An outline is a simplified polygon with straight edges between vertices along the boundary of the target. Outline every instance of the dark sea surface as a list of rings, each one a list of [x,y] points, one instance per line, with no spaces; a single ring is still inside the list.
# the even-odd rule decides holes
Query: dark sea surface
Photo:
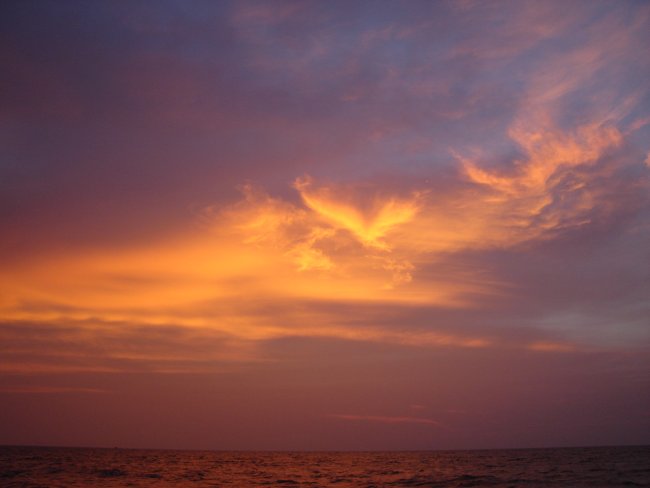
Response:
[[[293,487],[482,487],[526,487],[547,486],[580,487],[650,486],[650,446],[644,447],[618,447],[419,452],[337,452],[309,453],[175,451],[116,449],[25,447],[0,447],[0,487],[91,487],[95,486],[144,487],[176,486],[185,487],[251,487],[260,486]]]

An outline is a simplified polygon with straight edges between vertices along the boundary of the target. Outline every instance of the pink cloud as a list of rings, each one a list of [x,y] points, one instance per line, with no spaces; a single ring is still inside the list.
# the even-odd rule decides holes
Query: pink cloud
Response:
[[[438,427],[444,427],[440,422],[426,418],[402,416],[384,416],[362,415],[338,414],[331,414],[327,417],[350,421],[362,421],[383,423],[392,424],[420,424]]]

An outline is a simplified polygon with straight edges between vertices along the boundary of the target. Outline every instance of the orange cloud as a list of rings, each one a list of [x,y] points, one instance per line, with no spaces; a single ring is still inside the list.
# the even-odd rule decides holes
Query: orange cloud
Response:
[[[483,169],[471,160],[460,158],[467,178],[485,189],[481,203],[485,206],[483,217],[491,220],[492,225],[483,229],[485,240],[501,246],[542,238],[557,230],[583,225],[589,222],[589,213],[603,203],[598,201],[590,184],[589,175],[572,170],[594,165],[601,157],[621,144],[623,136],[614,126],[592,125],[581,126],[572,134],[563,133],[556,129],[530,131],[518,125],[511,129],[511,136],[525,152],[526,159],[516,161],[513,169],[506,172],[489,171]],[[553,204],[560,201],[564,202],[560,207]]]
[[[602,158],[622,145],[623,136],[613,123],[591,122],[566,132],[555,126],[549,112],[536,126],[526,117],[519,117],[508,131],[523,155],[507,167],[486,170],[479,157],[458,156],[464,180],[436,191],[420,187],[399,191],[378,185],[322,183],[306,175],[293,182],[299,201],[277,198],[250,184],[242,187],[242,199],[227,206],[206,208],[200,216],[201,224],[191,233],[165,241],[130,248],[89,251],[73,255],[59,254],[5,268],[0,276],[0,317],[3,322],[59,324],[69,323],[88,331],[110,327],[165,326],[217,332],[228,338],[231,353],[219,350],[219,360],[235,362],[257,359],[257,342],[287,337],[331,338],[424,347],[486,348],[506,346],[493,336],[409,328],[408,323],[398,330],[368,323],[356,328],[328,311],[320,312],[301,303],[374,304],[455,308],[477,307],[477,297],[507,296],[509,283],[500,282],[478,269],[443,266],[449,255],[463,251],[513,247],[550,238],[567,229],[583,226],[608,205],[597,182],[617,170],[617,160]],[[109,357],[113,361],[148,361],[161,371],[202,369],[203,365],[186,362],[189,356],[164,350]],[[23,358],[3,368],[12,371],[120,370],[114,363],[98,364],[36,362]],[[571,344],[538,341],[516,343],[514,347],[550,352],[575,350]],[[250,303],[279,304],[280,312],[256,313]],[[216,357],[207,353],[201,359],[211,362]],[[437,274],[429,272],[439,263]]]
[[[305,204],[334,227],[347,230],[357,237],[361,243],[367,246],[389,251],[390,247],[383,239],[392,229],[413,219],[419,209],[418,200],[419,194],[415,191],[410,199],[400,199],[396,197],[388,197],[374,196],[365,203],[365,208],[360,208],[351,201],[353,196],[350,191],[338,190],[325,186],[316,188],[312,178],[308,177],[296,179],[294,186],[299,192]]]
[[[571,352],[576,350],[575,346],[571,344],[543,341],[539,341],[527,345],[528,349],[535,351],[548,352]]]
[[[290,316],[251,314],[247,300],[253,297],[261,302],[296,303],[303,301],[422,305],[442,307],[473,307],[472,297],[507,294],[507,284],[496,282],[479,270],[446,268],[436,276],[421,277],[418,270],[461,250],[511,246],[548,237],[555,230],[586,223],[592,210],[602,204],[590,188],[589,172],[575,176],[569,186],[563,178],[576,168],[594,166],[602,154],[620,144],[621,134],[611,126],[587,125],[568,135],[549,129],[533,133],[517,127],[510,132],[526,155],[510,170],[501,172],[484,170],[473,161],[461,160],[470,185],[439,194],[415,189],[406,197],[368,186],[337,186],[318,184],[308,176],[294,182],[304,206],[274,197],[250,185],[242,187],[243,200],[227,207],[205,209],[202,228],[170,241],[118,251],[90,251],[85,254],[53,256],[4,270],[0,279],[2,320],[19,322],[172,325],[220,332],[240,342],[232,359],[256,357],[244,344],[284,337],[326,337],[427,347],[492,347],[500,343],[489,336],[469,336],[406,328],[397,331],[371,325],[360,329],[339,323],[330,315],[294,309]],[[568,350],[564,344],[537,343],[521,346],[541,351]],[[156,357],[143,355],[142,360],[157,361]],[[554,209],[554,200],[565,201]]]

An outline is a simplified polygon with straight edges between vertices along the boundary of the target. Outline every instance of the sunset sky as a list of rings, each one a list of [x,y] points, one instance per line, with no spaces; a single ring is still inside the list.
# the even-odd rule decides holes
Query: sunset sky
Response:
[[[9,0],[0,5],[0,444],[267,450],[445,449],[650,444],[650,4],[646,1],[180,1],[53,1]]]

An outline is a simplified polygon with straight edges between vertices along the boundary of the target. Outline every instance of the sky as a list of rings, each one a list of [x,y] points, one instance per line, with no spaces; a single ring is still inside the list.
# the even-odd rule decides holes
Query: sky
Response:
[[[417,450],[650,444],[650,55],[650,3],[642,1],[197,1],[9,0],[0,9],[0,444],[248,450]]]

